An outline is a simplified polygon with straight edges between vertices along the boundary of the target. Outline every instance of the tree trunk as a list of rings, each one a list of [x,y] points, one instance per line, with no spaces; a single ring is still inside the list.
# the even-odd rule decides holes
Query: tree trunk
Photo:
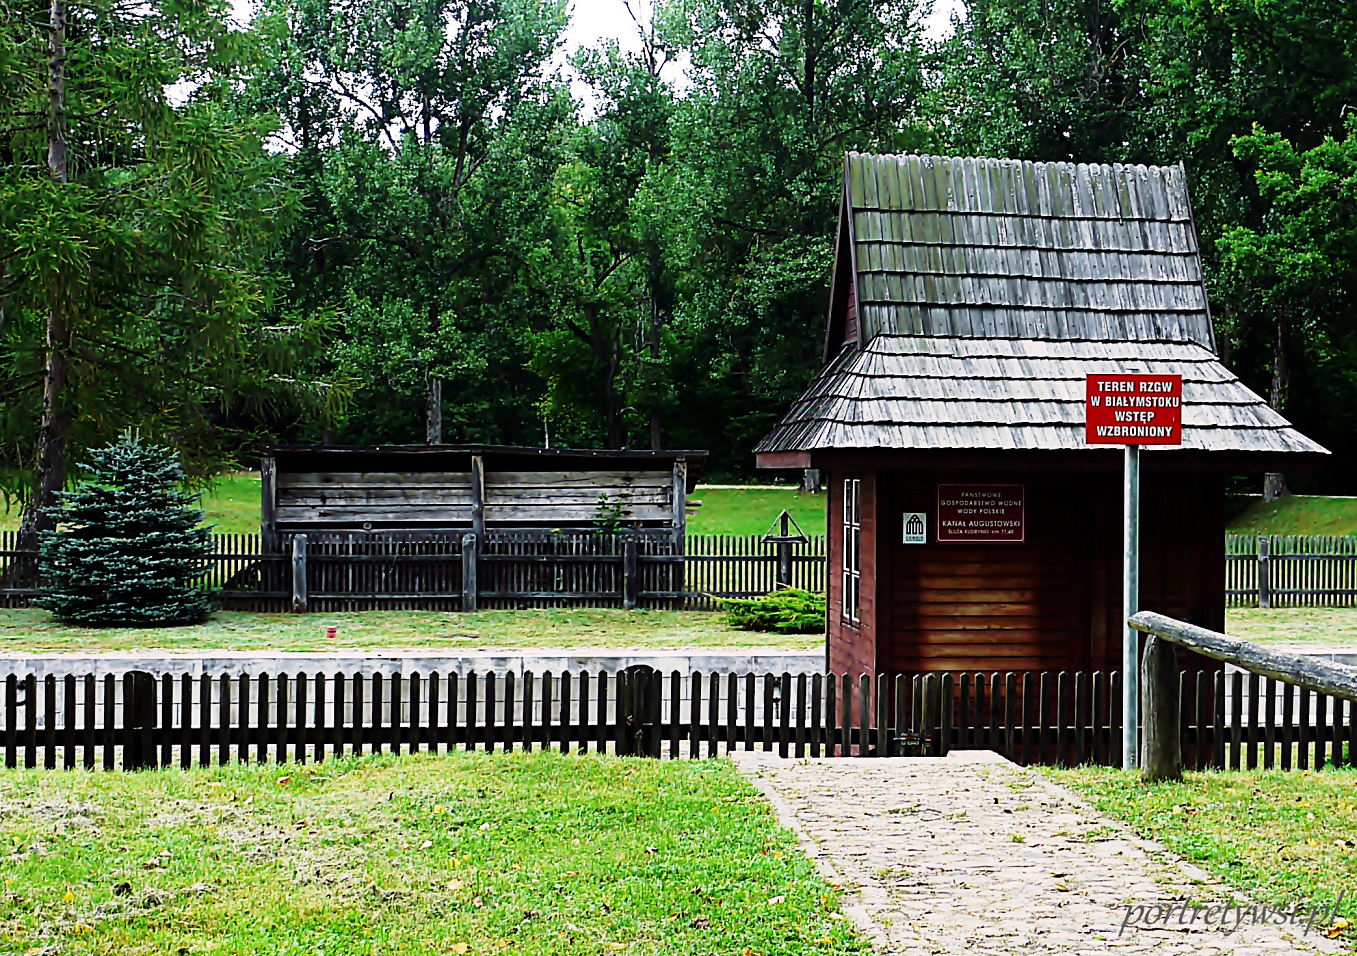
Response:
[[[443,443],[442,392],[443,380],[431,374],[427,377],[426,444],[435,445]]]
[[[1274,343],[1273,366],[1269,402],[1270,407],[1278,413],[1282,413],[1289,381],[1289,319],[1283,314],[1278,314],[1276,321],[1276,337]],[[1272,502],[1289,495],[1285,475],[1280,473],[1267,473],[1264,478],[1263,498],[1265,502]]]
[[[430,369],[426,375],[426,444],[434,445],[443,444],[442,380]],[[432,302],[429,306],[429,331],[431,339],[435,339],[441,328],[441,313],[436,304]]]
[[[651,358],[657,368],[660,355],[660,330],[661,322],[657,288],[659,283],[652,267],[651,276],[651,306],[649,348]],[[662,450],[661,413],[657,405],[652,403],[650,418],[651,448],[656,451]]]
[[[605,365],[603,384],[608,438],[608,448],[619,449],[623,447],[622,430],[616,392],[616,377],[620,363],[618,343],[614,340]]]
[[[25,510],[20,529],[20,548],[36,548],[38,532],[52,529],[54,523],[44,510],[55,506],[66,477],[66,445],[71,416],[66,406],[66,392],[70,369],[70,331],[67,318],[67,279],[61,276],[51,288],[46,336],[45,370],[42,419],[36,455],[37,487]],[[48,165],[51,176],[61,185],[68,182],[68,151],[64,97],[66,73],[66,0],[52,0],[49,12],[49,100],[46,121],[48,137]]]

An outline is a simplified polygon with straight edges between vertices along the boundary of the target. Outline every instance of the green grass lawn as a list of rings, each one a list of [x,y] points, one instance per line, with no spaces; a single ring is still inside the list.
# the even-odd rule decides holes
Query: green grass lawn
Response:
[[[186,651],[205,650],[271,650],[321,652],[342,648],[420,648],[455,653],[484,649],[561,647],[712,648],[728,647],[815,650],[823,648],[823,635],[784,635],[736,630],[728,626],[720,613],[606,609],[554,609],[474,612],[372,611],[299,615],[219,612],[202,625],[164,628],[85,628],[54,623],[47,612],[37,609],[0,609],[0,653],[111,651],[150,649]],[[337,626],[337,638],[332,641],[325,637],[326,626]]]
[[[658,649],[721,648],[822,650],[823,635],[785,635],[737,630],[728,626],[720,613],[606,609],[491,610],[465,614],[457,612],[393,611],[318,613],[304,615],[219,612],[202,625],[164,628],[86,628],[58,624],[40,609],[0,609],[0,653],[148,650],[271,650],[319,652],[343,648],[420,648],[457,653],[489,649],[564,647],[628,647]],[[1226,617],[1228,634],[1263,643],[1357,644],[1357,609],[1296,609],[1231,609]],[[335,641],[324,637],[327,625],[339,629]]]
[[[1294,643],[1357,646],[1357,608],[1233,608],[1227,610],[1226,632],[1232,636],[1261,643]]]
[[[537,753],[348,758],[306,767],[255,766],[131,773],[0,771],[0,837],[7,852],[0,903],[0,952],[70,954],[516,954],[749,954],[787,956],[868,952],[838,911],[837,893],[821,879],[764,802],[727,761],[653,761]]]
[[[1186,773],[1181,783],[1143,786],[1134,774],[1103,768],[1085,768],[1074,770],[1045,769],[1048,776],[1081,794],[1102,811],[1131,825],[1139,835],[1154,840],[1266,904],[1330,903],[1343,891],[1347,895],[1338,912],[1350,922],[1357,923],[1357,776],[1357,772],[1328,770],[1318,773],[1273,771]],[[1354,932],[1350,928],[1341,935],[1349,940]]]
[[[1265,504],[1260,499],[1228,522],[1228,531],[1244,534],[1265,534],[1340,535],[1357,534],[1357,498],[1293,495],[1279,501]]]

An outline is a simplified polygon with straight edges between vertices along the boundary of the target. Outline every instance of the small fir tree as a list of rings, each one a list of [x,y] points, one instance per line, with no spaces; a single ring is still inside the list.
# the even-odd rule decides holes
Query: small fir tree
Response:
[[[48,512],[58,529],[41,534],[41,554],[44,585],[39,605],[51,611],[58,620],[95,626],[184,624],[202,621],[210,611],[209,596],[196,586],[210,552],[210,527],[202,524],[203,512],[196,508],[197,496],[184,490],[185,477],[176,453],[126,433],[118,442],[92,451],[85,470],[88,476],[75,490],[60,494],[59,505]]]

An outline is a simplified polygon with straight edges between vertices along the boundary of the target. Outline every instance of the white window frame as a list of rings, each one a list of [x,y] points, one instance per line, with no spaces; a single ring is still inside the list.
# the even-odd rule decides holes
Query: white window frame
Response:
[[[842,568],[842,617],[845,622],[856,625],[860,622],[861,544],[861,480],[857,478],[845,478],[843,484],[843,530],[842,543],[843,551]]]

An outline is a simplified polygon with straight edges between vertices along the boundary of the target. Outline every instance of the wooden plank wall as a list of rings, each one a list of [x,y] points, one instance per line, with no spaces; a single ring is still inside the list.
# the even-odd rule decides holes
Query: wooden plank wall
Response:
[[[939,481],[1010,483],[1021,480],[1009,475],[951,475],[929,476],[895,475],[884,493],[890,500],[891,537],[882,543],[889,551],[889,638],[879,644],[879,667],[889,671],[1010,670],[1075,670],[1089,666],[1091,555],[1094,549],[1091,507],[1106,507],[1105,496],[1089,495],[1070,479],[1029,477],[1026,484],[1025,543],[936,543],[936,486]],[[929,544],[903,545],[895,516],[920,511],[930,514]]]
[[[352,529],[392,527],[472,528],[474,496],[471,473],[398,473],[360,472],[298,473],[278,472],[274,519],[281,530],[311,530],[328,526]],[[620,521],[669,524],[673,517],[674,493],[672,472],[611,471],[515,472],[486,472],[484,480],[484,521],[491,526],[531,526],[537,528],[590,524],[600,517],[602,497],[621,508]]]

